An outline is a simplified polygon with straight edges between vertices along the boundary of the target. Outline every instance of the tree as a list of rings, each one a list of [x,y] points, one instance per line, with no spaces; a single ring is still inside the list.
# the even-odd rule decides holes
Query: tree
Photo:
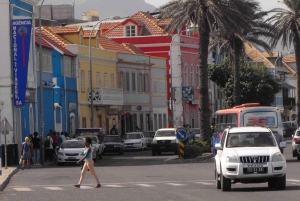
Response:
[[[265,106],[270,106],[274,102],[275,94],[280,91],[280,84],[277,78],[274,78],[274,75],[270,74],[267,68],[263,66],[258,67],[252,66],[248,63],[240,62],[239,64],[241,76],[240,75],[241,97],[241,104],[253,102],[257,102]],[[226,105],[230,108],[234,106],[234,98],[233,94],[234,82],[234,76],[231,72],[231,66],[228,58],[218,65],[213,65],[209,67],[209,78],[221,87],[221,91],[225,94]]]
[[[209,42],[211,31],[221,25],[234,29],[238,31],[240,28],[245,26],[245,18],[249,17],[237,8],[245,7],[243,8],[247,10],[247,6],[240,6],[246,2],[252,2],[252,0],[174,0],[169,3],[159,8],[159,14],[158,18],[163,19],[167,19],[172,18],[172,20],[166,27],[165,32],[174,33],[174,30],[181,29],[188,25],[194,24],[197,29],[199,36],[199,52],[198,50],[200,74],[199,75],[200,84],[199,89],[200,89],[199,106],[200,136],[204,136],[202,140],[210,141],[211,134],[210,125],[210,115],[208,89],[208,66],[207,64],[209,48]]]
[[[275,28],[275,34],[274,38],[270,40],[271,47],[275,47],[277,45],[278,41],[282,39],[282,43],[283,47],[290,47],[293,43],[295,53],[296,61],[296,66],[297,72],[300,72],[300,15],[300,0],[283,0],[283,2],[288,8],[288,10],[286,9],[277,8],[270,11],[270,12],[275,14],[266,20],[273,25],[274,30]],[[300,73],[297,73],[297,103],[296,103],[298,110],[297,117],[297,124],[300,125]]]
[[[266,36],[267,37],[273,37],[272,28],[270,24],[264,22],[262,18],[268,13],[266,12],[262,12],[258,2],[249,2],[247,8],[249,9],[240,8],[250,16],[250,17],[247,21],[248,26],[243,30],[237,32],[229,27],[224,27],[220,28],[212,33],[212,38],[210,43],[212,48],[220,47],[220,52],[225,52],[226,50],[233,59],[233,66],[234,82],[233,93],[234,101],[234,105],[239,105],[241,100],[240,74],[240,70],[239,68],[240,62],[240,58],[243,58],[243,53],[245,49],[245,43],[251,43],[263,47],[266,51],[270,51],[270,47],[268,43],[264,40]]]

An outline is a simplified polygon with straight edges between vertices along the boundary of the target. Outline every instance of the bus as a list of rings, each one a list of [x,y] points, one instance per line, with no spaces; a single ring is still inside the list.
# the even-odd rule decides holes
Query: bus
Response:
[[[271,129],[276,138],[278,145],[283,139],[283,129],[280,109],[276,107],[262,106],[258,103],[246,103],[241,105],[236,106],[230,109],[225,109],[216,111],[213,119],[212,128],[212,133],[219,139],[221,139],[223,131],[228,127],[235,127],[256,126],[262,126],[267,127]]]

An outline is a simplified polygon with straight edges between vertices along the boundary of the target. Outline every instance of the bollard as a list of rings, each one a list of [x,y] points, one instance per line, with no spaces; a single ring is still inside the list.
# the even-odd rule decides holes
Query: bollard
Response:
[[[184,159],[184,151],[185,143],[182,141],[180,141],[179,144],[180,149],[179,152],[179,157],[180,159]]]

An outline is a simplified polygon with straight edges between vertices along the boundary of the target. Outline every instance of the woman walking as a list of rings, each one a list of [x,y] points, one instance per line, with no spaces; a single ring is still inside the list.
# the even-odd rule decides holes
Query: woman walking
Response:
[[[30,138],[29,137],[25,137],[25,142],[22,143],[22,148],[21,152],[22,158],[22,170],[24,170],[24,166],[26,161],[27,161],[28,169],[30,169],[30,161],[32,153],[32,147],[30,142]]]
[[[97,183],[98,184],[94,187],[96,188],[100,188],[101,186],[101,185],[97,176],[94,169],[94,162],[92,159],[92,152],[91,147],[92,141],[90,137],[86,137],[84,141],[85,148],[86,148],[84,152],[83,152],[85,155],[81,160],[77,162],[77,164],[81,164],[84,160],[85,162],[85,163],[83,167],[81,172],[81,176],[78,184],[76,185],[73,186],[79,189],[82,183],[84,178],[87,171],[90,170],[91,173],[94,177]]]

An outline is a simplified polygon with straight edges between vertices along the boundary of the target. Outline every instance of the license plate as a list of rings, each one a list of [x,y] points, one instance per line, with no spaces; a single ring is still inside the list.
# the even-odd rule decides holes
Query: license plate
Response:
[[[258,172],[264,172],[264,168],[263,167],[260,167],[256,168],[247,168],[247,172],[249,173]]]
[[[76,159],[76,157],[68,157],[68,159]]]

